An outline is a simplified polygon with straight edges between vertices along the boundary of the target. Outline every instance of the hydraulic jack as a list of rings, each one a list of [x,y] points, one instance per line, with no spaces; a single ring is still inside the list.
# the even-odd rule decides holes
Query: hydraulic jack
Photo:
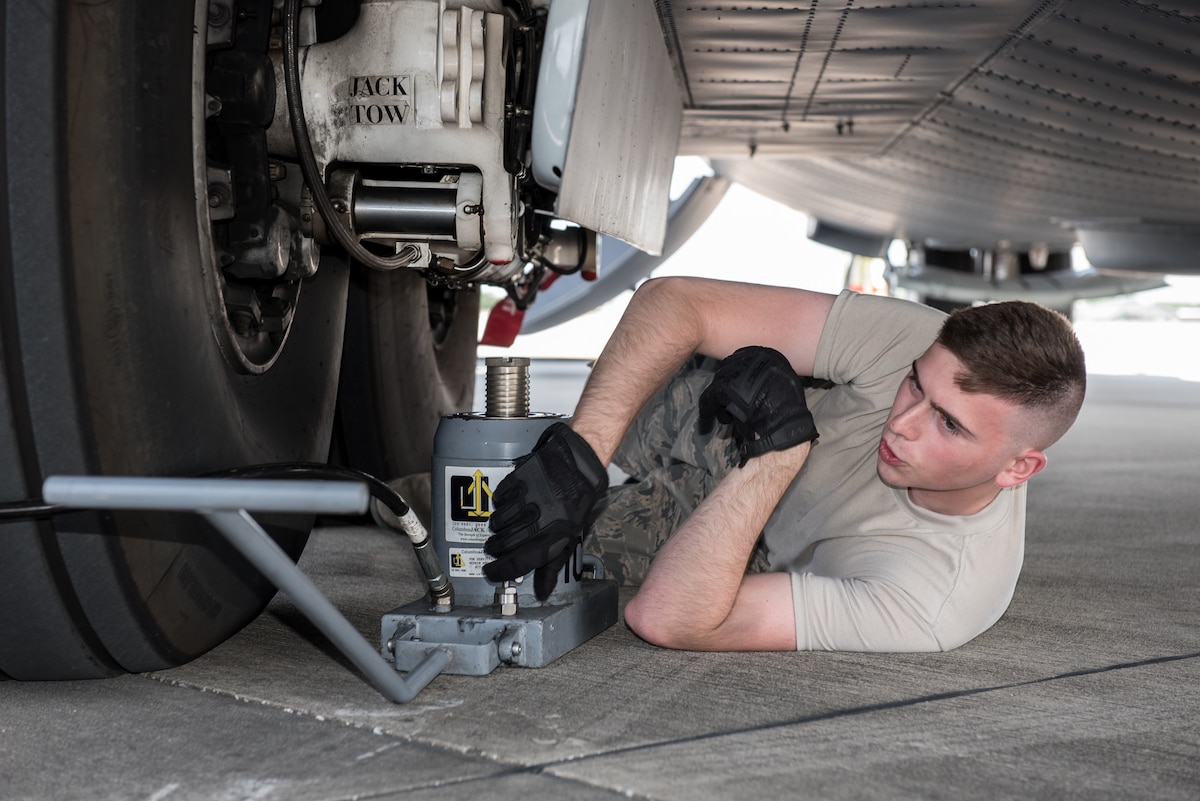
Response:
[[[581,546],[559,576],[555,591],[544,602],[538,601],[527,581],[496,585],[482,576],[492,491],[513,468],[514,460],[530,451],[545,428],[562,419],[560,415],[529,413],[529,359],[504,357],[486,359],[486,412],[445,416],[436,433],[432,478],[432,542],[440,563],[447,566],[454,589],[453,600],[432,593],[426,600],[406,605],[382,617],[383,652],[401,670],[410,670],[435,648],[444,647],[453,655],[445,672],[484,676],[501,664],[540,668],[614,624],[617,618],[617,589],[614,581],[605,579],[601,561],[583,555]]]

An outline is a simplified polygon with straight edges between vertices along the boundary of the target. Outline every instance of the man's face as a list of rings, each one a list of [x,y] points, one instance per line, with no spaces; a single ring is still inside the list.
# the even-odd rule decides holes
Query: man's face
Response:
[[[1020,419],[1020,409],[1015,404],[990,395],[964,392],[955,385],[955,376],[964,370],[958,358],[937,342],[915,362],[897,393],[878,448],[877,471],[882,481],[889,486],[909,489],[910,498],[919,506],[947,514],[970,514],[982,510],[998,493],[996,478],[1020,453],[1011,434]]]

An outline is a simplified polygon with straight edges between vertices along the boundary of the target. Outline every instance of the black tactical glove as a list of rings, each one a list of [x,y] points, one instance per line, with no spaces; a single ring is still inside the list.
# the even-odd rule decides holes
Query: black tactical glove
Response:
[[[538,600],[545,600],[553,591],[558,575],[581,540],[593,508],[607,491],[608,474],[588,443],[565,423],[555,423],[544,431],[531,453],[516,460],[514,470],[502,480],[493,495],[495,510],[488,521],[493,534],[484,544],[484,551],[496,559],[483,567],[486,578],[495,582],[515,579],[535,569],[534,588]]]
[[[736,351],[720,363],[710,384],[701,395],[699,403],[699,424],[701,433],[709,433],[714,418],[722,424],[731,424],[741,456],[740,468],[751,458],[771,450],[784,450],[819,437],[813,418],[807,407],[804,391],[804,379],[793,371],[787,359],[775,349],[759,346],[748,346]]]

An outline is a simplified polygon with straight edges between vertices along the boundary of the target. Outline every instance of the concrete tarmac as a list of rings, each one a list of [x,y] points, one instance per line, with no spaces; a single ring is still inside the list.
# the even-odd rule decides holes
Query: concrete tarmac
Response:
[[[854,799],[1197,799],[1200,787],[1200,383],[1155,378],[1093,376],[1080,423],[1050,452],[1051,466],[1031,483],[1026,562],[1011,608],[994,628],[958,650],[943,654],[702,654],[665,651],[640,642],[621,623],[542,670],[502,668],[486,677],[439,676],[409,705],[391,704],[373,690],[282,596],[242,633],[190,665],[159,673],[92,682],[0,684],[0,799],[307,799],[742,799],[749,798]],[[422,595],[414,560],[401,539],[373,526],[320,528],[299,565],[373,644],[382,613]]]

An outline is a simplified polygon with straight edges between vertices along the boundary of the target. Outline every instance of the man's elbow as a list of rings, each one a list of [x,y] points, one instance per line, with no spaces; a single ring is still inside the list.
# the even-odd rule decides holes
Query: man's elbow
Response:
[[[624,615],[627,627],[640,638],[655,645],[661,645],[657,640],[657,632],[653,615],[648,611],[648,605],[642,601],[641,594],[634,596],[627,604]]]
[[[625,608],[625,622],[629,629],[641,639],[651,644],[664,648],[682,650],[694,650],[698,648],[699,638],[685,626],[680,625],[640,593],[631,599]]]
[[[695,309],[695,293],[696,279],[684,276],[666,276],[647,279],[635,291],[630,302],[631,307],[635,306],[640,310],[671,321],[673,325],[681,325],[688,319],[686,315]]]

